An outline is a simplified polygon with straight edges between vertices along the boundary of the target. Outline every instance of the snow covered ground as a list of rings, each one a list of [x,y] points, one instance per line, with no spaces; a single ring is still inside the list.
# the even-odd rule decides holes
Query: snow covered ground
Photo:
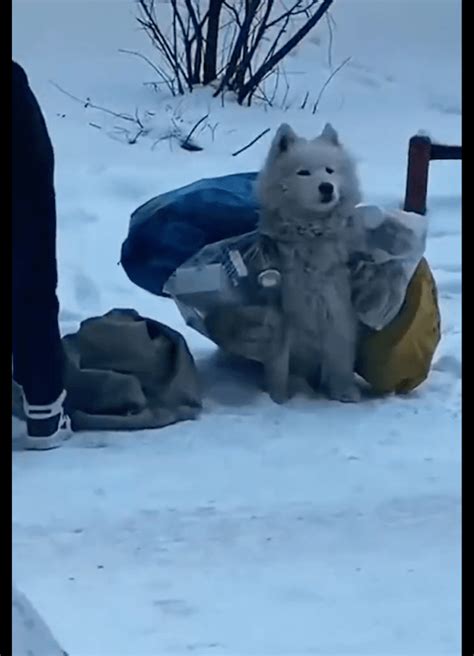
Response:
[[[198,178],[258,168],[269,146],[270,134],[237,158],[229,155],[263,130],[286,120],[304,135],[316,134],[329,119],[358,157],[366,201],[398,206],[404,194],[407,139],[421,128],[442,142],[461,143],[460,3],[455,0],[335,0],[333,14],[337,24],[333,53],[334,66],[352,56],[324,93],[317,116],[299,108],[307,90],[314,101],[328,76],[326,28],[318,29],[288,62],[288,109],[240,108],[228,100],[223,108],[204,91],[175,100],[142,85],[154,75],[141,60],[117,52],[121,47],[150,54],[148,43],[134,23],[132,0],[14,0],[13,49],[15,58],[25,66],[47,118],[57,157],[61,318],[64,332],[75,330],[82,319],[118,307],[132,307],[183,332],[198,362],[206,390],[205,411],[199,420],[144,434],[78,434],[64,449],[47,453],[13,452],[13,572],[19,587],[27,594],[71,656],[157,656],[163,654],[425,656],[460,654],[461,164],[436,162],[432,167],[429,193],[430,235],[427,255],[438,282],[444,333],[429,381],[409,397],[366,401],[355,407],[297,398],[284,407],[275,406],[257,390],[251,367],[233,367],[215,356],[214,346],[185,327],[171,302],[155,298],[132,285],[117,264],[131,211],[150,197]],[[122,142],[119,121],[83,108],[53,86],[52,81],[77,96],[117,111],[155,111],[155,131],[132,146]],[[210,111],[211,127],[197,136],[205,151],[188,154],[167,139],[152,146],[175,118],[186,128]]]

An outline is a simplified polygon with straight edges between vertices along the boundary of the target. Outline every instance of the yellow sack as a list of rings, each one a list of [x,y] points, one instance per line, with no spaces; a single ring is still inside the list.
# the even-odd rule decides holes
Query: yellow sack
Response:
[[[403,394],[412,391],[422,383],[428,376],[435,351],[441,337],[440,314],[438,305],[436,285],[428,264],[423,258],[413,276],[408,287],[404,304],[396,318],[380,331],[372,331],[363,338],[359,346],[356,371],[372,388],[377,394],[398,393]]]

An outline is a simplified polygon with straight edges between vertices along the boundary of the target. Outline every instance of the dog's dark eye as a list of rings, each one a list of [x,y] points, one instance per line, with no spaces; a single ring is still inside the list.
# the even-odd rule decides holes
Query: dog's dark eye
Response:
[[[331,167],[326,167],[326,172],[331,175],[332,174],[334,173],[334,169],[330,168]]]
[[[297,175],[302,176],[309,176],[311,175],[310,171],[306,169],[302,169],[297,171]]]

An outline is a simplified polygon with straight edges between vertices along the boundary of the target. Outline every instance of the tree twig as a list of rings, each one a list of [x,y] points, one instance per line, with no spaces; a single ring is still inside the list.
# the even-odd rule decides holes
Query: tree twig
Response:
[[[334,77],[351,59],[350,55],[349,57],[344,60],[330,75],[324,84],[319,93],[315,103],[314,103],[312,111],[313,116],[317,111],[318,107],[325,90],[331,81]]]
[[[135,109],[135,116],[133,117],[127,114],[115,112],[112,110],[93,104],[88,97],[85,101],[65,90],[56,83],[52,81],[49,82],[63,93],[73,100],[83,105],[85,109],[89,108],[100,111],[119,119],[133,123],[137,126],[136,132],[132,135],[130,130],[121,126],[114,126],[114,132],[127,135],[127,142],[131,145],[135,144],[141,136],[146,134],[150,131],[145,126],[141,118],[140,119],[138,108]],[[90,122],[89,125],[97,129],[102,129],[100,125]]]
[[[96,105],[91,102],[89,98],[85,100],[78,97],[72,94],[64,89],[54,81],[49,82],[54,86],[61,92],[73,100],[83,105],[85,109],[89,108],[97,110],[120,119],[132,122],[137,124],[137,119],[128,114],[116,112],[106,108]]]
[[[240,28],[236,39],[223,77],[214,95],[214,97],[218,96],[228,85],[232,78],[238,70],[239,63],[239,59],[247,41],[250,30],[252,24],[252,20],[258,7],[260,0],[249,0],[244,19]]]
[[[315,12],[298,31],[266,60],[249,80],[238,90],[238,101],[241,105],[245,99],[260,83],[267,73],[277,65],[287,54],[293,50],[298,43],[311,31],[324,15],[332,4],[334,0],[323,0]]]
[[[138,57],[147,63],[157,74],[161,78],[162,82],[166,84],[174,97],[176,95],[174,89],[173,80],[156,66],[150,59],[138,51],[134,51],[126,49],[120,49],[117,51],[123,54],[127,54]]]
[[[304,110],[306,106],[309,96],[309,91],[307,91],[305,95],[304,99],[300,107],[301,110]]]
[[[327,52],[328,60],[328,65],[331,70],[333,66],[332,52],[333,52],[334,27],[334,20],[330,12],[328,11],[325,16],[328,28],[329,37],[328,48],[328,54]]]
[[[194,62],[194,68],[192,72],[191,82],[194,84],[200,84],[201,76],[203,40],[202,28],[195,11],[191,0],[185,0],[185,4],[188,12],[188,16],[193,26],[194,32],[194,36],[196,40],[196,46]],[[185,36],[184,34],[183,39],[191,51],[192,42],[189,36],[189,29]]]
[[[270,131],[270,128],[267,128],[256,137],[250,142],[246,145],[240,149],[232,153],[232,156],[236,156],[240,154],[252,146],[265,135]]]
[[[203,123],[209,116],[209,114],[205,114],[202,118],[198,120],[189,133],[185,139],[180,144],[183,149],[188,150],[202,150],[202,148],[194,145],[190,143],[191,138],[194,133],[201,123]]]
[[[172,47],[158,25],[154,12],[154,0],[136,0],[145,18],[137,17],[137,21],[145,30],[149,36],[153,44],[163,56],[174,76],[178,87],[178,92],[182,95],[184,92],[181,77],[189,84],[186,74],[174,52]],[[173,25],[175,28],[176,17],[174,17]]]

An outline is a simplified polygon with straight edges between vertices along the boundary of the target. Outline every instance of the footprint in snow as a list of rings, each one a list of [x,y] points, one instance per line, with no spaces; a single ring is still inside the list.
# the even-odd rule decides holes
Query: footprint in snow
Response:
[[[460,379],[462,376],[462,364],[458,357],[450,355],[446,355],[439,358],[433,366],[433,370],[440,372],[444,372],[452,374],[456,378]]]
[[[453,294],[457,295],[461,294],[462,290],[462,284],[461,280],[457,279],[451,280],[441,281],[437,284],[438,290],[441,295],[448,294]]]
[[[153,606],[157,607],[165,614],[179,616],[188,616],[196,613],[197,612],[194,608],[189,605],[184,601],[179,599],[158,599],[153,602]]]

